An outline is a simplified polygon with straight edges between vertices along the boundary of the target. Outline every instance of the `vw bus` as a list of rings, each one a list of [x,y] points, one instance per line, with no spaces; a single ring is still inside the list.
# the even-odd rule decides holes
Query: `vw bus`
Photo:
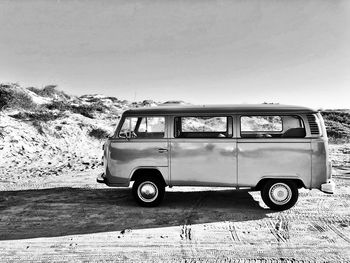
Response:
[[[98,176],[97,181],[110,186],[129,186],[133,181],[132,192],[134,197],[141,206],[156,206],[160,204],[165,194],[165,187],[180,186],[193,186],[247,188],[260,191],[264,203],[273,210],[283,210],[291,208],[298,201],[298,189],[303,188],[311,189],[315,188],[327,193],[334,193],[335,185],[331,178],[331,165],[329,160],[328,141],[325,127],[321,114],[315,110],[305,107],[270,104],[244,105],[163,106],[131,109],[124,112],[113,136],[108,139],[104,146],[104,173]]]

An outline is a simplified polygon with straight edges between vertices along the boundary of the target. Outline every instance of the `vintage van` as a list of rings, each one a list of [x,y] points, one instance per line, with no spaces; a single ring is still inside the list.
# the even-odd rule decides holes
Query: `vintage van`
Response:
[[[333,193],[335,186],[331,178],[331,165],[329,159],[327,134],[321,114],[313,109],[302,107],[273,104],[243,105],[163,106],[131,109],[124,112],[114,135],[107,140],[104,146],[104,173],[98,176],[97,181],[110,186],[128,186],[134,180],[132,190],[134,198],[141,206],[156,206],[163,200],[166,186],[201,186],[247,188],[261,191],[262,199],[267,206],[275,210],[283,210],[291,207],[298,201],[298,188],[315,188],[327,193]]]

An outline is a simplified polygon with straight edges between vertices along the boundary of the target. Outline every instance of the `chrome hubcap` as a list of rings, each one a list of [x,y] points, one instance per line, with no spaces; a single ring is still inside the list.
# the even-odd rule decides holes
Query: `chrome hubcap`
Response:
[[[270,200],[274,203],[278,205],[283,205],[289,202],[291,198],[292,194],[292,192],[289,186],[283,183],[276,183],[270,188],[269,193]]]
[[[142,183],[141,183],[138,188],[138,190],[137,192],[140,199],[145,202],[150,202],[154,201],[157,197],[158,195],[158,191],[157,187],[153,182],[147,181]]]

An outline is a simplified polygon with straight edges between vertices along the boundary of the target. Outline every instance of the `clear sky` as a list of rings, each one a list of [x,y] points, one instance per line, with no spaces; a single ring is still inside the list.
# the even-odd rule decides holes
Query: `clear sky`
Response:
[[[37,1],[31,0],[0,0],[0,82],[17,82],[25,86],[41,86],[55,84],[68,93],[77,95],[97,93],[133,100],[153,99],[162,101],[178,99],[194,103],[247,103],[276,102],[326,108],[350,108],[350,0],[240,0],[236,1],[182,0],[130,0],[126,1],[86,0]]]

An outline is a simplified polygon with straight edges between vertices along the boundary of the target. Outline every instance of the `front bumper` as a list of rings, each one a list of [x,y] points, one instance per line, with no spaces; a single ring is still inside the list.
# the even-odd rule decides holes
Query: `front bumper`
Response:
[[[106,181],[104,177],[104,173],[102,173],[98,175],[96,179],[97,182],[100,183],[106,184]]]
[[[98,175],[96,179],[97,182],[100,183],[104,184],[111,187],[130,186],[127,184],[121,184],[111,183],[108,179],[104,173],[102,173]]]
[[[321,191],[329,194],[333,194],[335,190],[335,184],[333,180],[331,179],[330,178],[327,182],[327,183],[322,184],[321,187]]]

